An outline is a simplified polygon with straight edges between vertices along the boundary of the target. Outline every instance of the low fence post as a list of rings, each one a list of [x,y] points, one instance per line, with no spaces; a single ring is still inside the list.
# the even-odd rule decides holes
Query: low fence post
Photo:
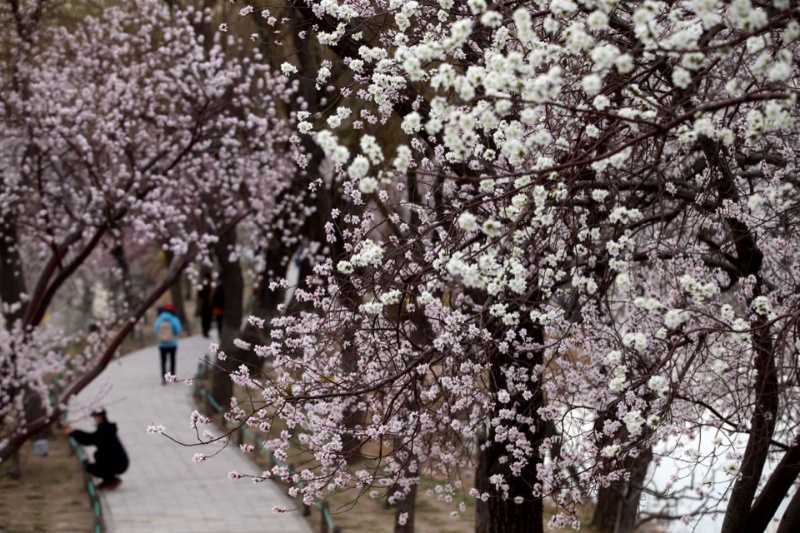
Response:
[[[205,405],[205,414],[208,418],[209,417],[213,416],[213,410],[210,398],[210,394],[206,391],[204,389]]]
[[[321,509],[320,524],[320,533],[342,533],[342,528],[338,525],[334,524],[330,514],[328,502],[314,503],[314,505]],[[206,410],[207,416],[213,416],[216,412],[214,405],[216,403],[209,391],[206,390],[200,378],[200,370],[198,370],[198,375],[195,379],[194,384],[199,394],[204,397],[204,405]],[[262,440],[258,435],[251,435],[251,438],[258,452],[265,453],[267,458],[267,470],[271,470],[275,465],[282,464],[266,446],[266,442]],[[246,429],[239,427],[236,439],[240,445],[246,442]],[[303,516],[307,517],[312,515],[311,506],[303,502]],[[295,473],[295,467],[294,463],[285,464],[293,476]],[[298,483],[299,488],[303,488],[303,482]]]
[[[326,515],[329,511],[329,505],[327,501],[323,501],[321,505],[322,507],[320,527],[320,533],[331,533],[329,530]]]

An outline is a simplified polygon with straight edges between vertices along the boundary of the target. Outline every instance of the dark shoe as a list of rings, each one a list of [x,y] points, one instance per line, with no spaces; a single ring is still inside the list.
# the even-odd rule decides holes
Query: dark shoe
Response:
[[[123,480],[120,479],[115,479],[111,481],[104,481],[100,483],[97,488],[107,490],[114,490],[120,486]]]

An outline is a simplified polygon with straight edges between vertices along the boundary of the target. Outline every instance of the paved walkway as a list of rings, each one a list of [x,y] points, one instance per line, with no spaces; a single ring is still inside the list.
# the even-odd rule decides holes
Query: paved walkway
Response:
[[[119,435],[129,454],[131,466],[122,477],[123,483],[116,491],[102,492],[103,514],[108,533],[115,533],[195,533],[251,533],[259,532],[310,533],[311,529],[298,511],[280,514],[271,513],[274,505],[292,509],[295,505],[272,481],[253,484],[249,479],[229,480],[226,473],[234,470],[240,473],[258,474],[261,470],[235,446],[228,446],[215,457],[199,464],[192,462],[192,456],[199,452],[209,455],[219,448],[180,446],[157,434],[146,434],[146,427],[151,424],[162,424],[171,436],[183,442],[192,442],[195,434],[189,427],[189,416],[195,408],[191,398],[192,388],[180,383],[162,387],[160,377],[160,361],[157,348],[151,347],[132,353],[112,363],[101,376],[77,398],[74,405],[82,405],[110,384],[113,388],[101,402],[111,421],[118,423]],[[177,376],[181,378],[192,377],[209,343],[208,339],[196,336],[181,340],[177,355]],[[92,419],[74,420],[74,427],[93,430]],[[89,457],[95,448],[89,447]]]

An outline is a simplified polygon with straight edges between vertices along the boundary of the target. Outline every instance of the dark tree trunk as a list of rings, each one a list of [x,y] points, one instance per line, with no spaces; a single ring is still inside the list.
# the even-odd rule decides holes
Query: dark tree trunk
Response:
[[[359,426],[363,424],[364,415],[364,411],[357,408],[358,400],[355,398],[350,401],[343,423],[346,428],[350,430],[342,435],[342,455],[349,464],[353,464],[360,458],[361,440],[355,435],[355,431]],[[341,368],[346,373],[353,373],[358,372],[358,354],[352,341],[352,337],[348,337],[348,346],[342,350]]]
[[[750,422],[749,438],[741,462],[739,473],[732,489],[721,528],[722,533],[747,533],[747,520],[770,449],[779,407],[779,388],[773,341],[769,324],[765,319],[759,319],[753,325],[752,346],[754,355],[753,366],[757,373],[753,391],[753,411]],[[758,247],[755,233],[742,221],[734,217],[727,217],[725,222],[736,252],[736,269],[741,277],[756,275],[757,282],[753,289],[753,296],[758,296],[762,290],[762,282],[759,277],[764,255]],[[732,159],[726,148],[720,143],[702,135],[698,140],[710,167],[716,172],[716,188],[722,200],[738,201],[740,197],[735,176],[728,163]]]
[[[23,270],[22,258],[19,252],[19,245],[16,227],[0,220],[0,301],[8,305],[20,303],[18,308],[2,312],[5,320],[6,329],[10,329],[15,321],[23,318],[27,310],[27,304],[20,301],[20,295],[27,293]]]
[[[800,491],[797,491],[792,498],[780,522],[776,533],[797,533],[800,529]]]
[[[191,333],[189,322],[185,309],[180,279],[178,277],[169,289],[171,302],[175,308],[175,315],[180,321],[187,333]],[[165,253],[166,266],[168,270],[174,258],[174,253],[168,249]]]
[[[404,500],[398,502],[396,508],[394,533],[414,533],[414,529],[417,485],[413,484],[410,489]],[[400,517],[403,513],[407,513],[406,519],[403,525],[400,524]]]
[[[186,302],[191,302],[194,296],[195,289],[191,280],[189,276],[184,273],[181,276],[181,282],[183,286],[183,297]]]
[[[750,532],[760,532],[765,531],[777,510],[792,487],[800,472],[800,445],[796,439],[795,444],[788,449],[778,465],[770,475],[768,480],[756,499],[748,515],[745,531]],[[800,530],[799,526],[794,531]]]
[[[112,284],[117,288],[114,300],[115,308],[115,313],[119,316],[127,314],[131,308],[138,305],[132,290],[132,286],[130,269],[125,252],[123,240],[121,235],[115,235],[114,240],[114,244],[110,251],[120,272],[121,280],[112,280]]]
[[[178,279],[170,288],[170,299],[174,306],[175,306],[176,314],[188,335],[191,335],[191,323],[186,312],[180,281]]]
[[[289,254],[289,250],[278,241],[266,249],[265,256],[265,266],[255,296],[255,303],[253,309],[253,315],[266,321],[263,329],[255,331],[260,342],[265,342],[269,337],[271,320],[280,314],[278,306],[284,302],[287,290],[280,288],[270,290],[270,284],[275,281],[286,278],[287,269],[283,262],[284,258]],[[244,327],[247,332],[256,328]]]
[[[601,533],[632,533],[635,529],[643,486],[649,465],[653,457],[652,451],[648,449],[635,458],[627,457],[624,463],[624,467],[630,474],[630,481],[621,480],[599,490],[597,502],[591,524]]]
[[[476,504],[476,533],[543,533],[543,499],[532,495],[534,485],[538,482],[537,467],[544,460],[538,456],[531,457],[519,476],[512,475],[507,463],[501,463],[501,458],[508,454],[505,445],[494,442],[494,429],[490,428],[488,434],[481,440],[477,467],[475,475],[475,486],[479,492],[491,494],[486,503],[479,499]],[[538,411],[544,404],[544,396],[537,384],[535,389],[530,400],[525,400],[520,392],[513,394],[509,405],[516,405],[516,410],[519,414],[532,420],[533,424],[518,424],[517,429],[529,439],[534,450],[538,449],[547,428]],[[496,352],[490,355],[493,362],[490,389],[494,392],[507,388],[504,367],[517,364],[513,355]],[[527,358],[528,354],[518,354],[524,365],[533,368],[543,363],[543,352],[538,348]],[[508,487],[508,497],[504,498],[499,490],[489,481],[496,473],[502,475]],[[528,323],[531,340],[541,345],[543,341],[543,333],[540,327]],[[520,504],[514,500],[519,497],[523,498]]]
[[[19,245],[16,227],[0,222],[0,301],[9,306],[3,314],[5,321],[6,328],[10,329],[16,321],[22,320],[27,310],[27,304],[20,299],[20,295],[27,293],[22,260],[19,250]],[[14,397],[21,395],[24,409],[25,422],[38,419],[46,414],[41,397],[27,386],[12,393]],[[0,367],[0,375],[15,376],[17,372],[15,364],[15,356],[7,360],[8,367]],[[15,456],[15,466],[13,471],[19,474],[18,456]],[[15,308],[8,308],[13,304],[20,304]],[[43,432],[37,435],[42,436]]]
[[[777,373],[770,335],[770,329],[762,319],[754,324],[753,345],[756,353],[754,365],[758,373],[755,385],[755,407],[751,419],[749,436],[741,464],[739,475],[733,487],[721,529],[722,533],[750,533],[746,528],[747,520],[769,451],[775,427],[778,408],[778,386]]]
[[[480,444],[488,446],[480,452],[478,466],[476,473],[476,487],[481,493],[488,492],[492,495],[485,503],[478,499],[476,506],[476,533],[544,533],[543,518],[543,503],[541,498],[532,498],[531,494],[536,475],[535,468],[527,467],[521,477],[514,477],[510,475],[507,468],[498,461],[504,454],[503,448],[496,444],[492,445],[484,441]],[[509,499],[502,499],[494,487],[489,484],[489,478],[495,474],[503,474],[509,486]],[[514,502],[515,495],[524,495],[525,500],[520,505]]]
[[[269,283],[285,277],[285,269],[282,265],[282,258],[286,252],[285,248],[281,246],[275,246],[265,251],[265,268],[260,277],[258,284],[254,289],[254,301],[249,313],[265,322],[263,327],[252,326],[245,322],[239,331],[239,337],[244,341],[253,345],[263,345],[269,343],[271,327],[271,321],[280,314],[278,306],[284,302],[287,290],[280,288],[271,291]],[[234,353],[235,357],[251,367],[253,371],[261,371],[263,361],[252,352],[244,353],[237,349]]]
[[[79,309],[80,313],[77,319],[75,326],[83,330],[94,328],[93,322],[93,306],[95,295],[91,280],[83,278],[85,279],[81,279],[80,288],[80,305]],[[90,324],[87,324],[87,318]]]
[[[217,361],[218,371],[212,373],[212,395],[221,405],[226,405],[233,394],[233,386],[229,373],[237,368],[243,363],[245,358],[252,357],[251,366],[258,358],[251,352],[243,352],[234,346],[233,341],[238,337],[243,315],[243,279],[240,262],[230,260],[231,254],[234,250],[237,240],[237,232],[234,228],[219,238],[214,250],[220,267],[220,280],[224,288],[224,308],[222,332],[220,340],[220,346],[227,356],[224,361]]]

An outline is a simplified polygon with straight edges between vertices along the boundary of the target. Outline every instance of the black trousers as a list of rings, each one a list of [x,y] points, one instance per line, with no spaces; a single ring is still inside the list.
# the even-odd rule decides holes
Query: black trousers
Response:
[[[112,469],[104,465],[96,463],[91,463],[86,466],[86,471],[93,476],[101,478],[105,482],[110,482],[114,481],[117,477],[118,472],[114,471],[116,469]]]
[[[162,379],[165,379],[164,376],[167,372],[167,358],[169,355],[170,363],[170,373],[174,375],[176,374],[176,356],[177,346],[173,347],[159,347],[161,360],[161,373]]]
[[[212,312],[209,306],[208,308],[202,308],[200,313],[201,319],[202,333],[204,337],[208,338],[210,331],[212,323]]]

